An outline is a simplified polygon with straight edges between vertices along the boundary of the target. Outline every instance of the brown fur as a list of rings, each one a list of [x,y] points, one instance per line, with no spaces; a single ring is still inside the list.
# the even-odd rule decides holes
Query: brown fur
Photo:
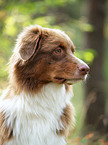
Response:
[[[10,140],[11,138],[12,140],[13,134],[12,129],[11,128],[7,128],[6,123],[6,121],[4,117],[4,115],[1,111],[0,116],[0,145],[4,145],[4,143]]]
[[[71,104],[67,104],[66,108],[64,108],[63,113],[61,117],[61,120],[64,126],[65,127],[60,130],[57,130],[57,134],[59,135],[63,135],[67,137],[68,133],[68,130],[70,125],[72,121],[74,121],[72,116],[74,116],[73,112],[73,108],[72,108]]]
[[[78,63],[75,62],[74,57],[72,60],[72,54],[74,51],[74,46],[72,42],[69,38],[67,35],[67,37],[62,33],[56,32],[52,30],[46,29],[44,29],[41,27],[32,26],[31,28],[27,29],[20,35],[19,36],[18,42],[16,48],[17,50],[13,55],[10,60],[10,67],[9,65],[10,73],[10,85],[16,89],[19,94],[22,91],[36,93],[44,84],[51,82],[59,83],[59,81],[55,80],[55,77],[60,77],[68,79],[73,78],[74,78],[75,71],[78,69]],[[63,50],[63,54],[59,57],[54,54],[54,52],[56,48],[62,48]],[[37,49],[38,51],[38,56],[37,53]],[[27,49],[27,54],[26,52]]]

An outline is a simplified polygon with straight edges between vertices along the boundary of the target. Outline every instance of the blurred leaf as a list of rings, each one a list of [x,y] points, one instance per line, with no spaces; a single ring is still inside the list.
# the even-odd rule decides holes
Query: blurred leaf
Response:
[[[78,20],[74,19],[70,20],[73,21],[71,22],[75,24],[77,28],[78,28],[82,31],[89,32],[93,32],[94,31],[94,27],[90,24],[88,24],[85,19],[86,18],[79,18],[81,19],[76,19]]]
[[[2,5],[3,4],[3,0],[0,0],[0,5]]]
[[[86,62],[91,63],[94,59],[96,55],[96,52],[92,49],[85,49],[87,50],[84,50],[80,51],[82,50],[75,52],[75,54],[76,56],[81,59],[85,61]],[[76,49],[78,49],[77,47]]]
[[[14,17],[11,16],[7,18],[5,22],[6,26],[5,25],[4,33],[10,36],[12,36],[16,35],[17,31],[17,29],[15,25],[15,21]]]
[[[54,17],[48,16],[44,17],[39,17],[34,20],[34,24],[36,24],[40,25],[44,27],[51,27],[51,25],[50,24],[54,22]]]
[[[81,143],[86,144],[87,144],[87,139],[86,138],[82,138]]]
[[[5,59],[4,58],[0,56],[0,67],[6,63]]]
[[[46,3],[54,7],[59,5],[62,6],[67,2],[69,1],[65,0],[53,0],[55,1],[49,0],[45,0]]]
[[[37,13],[45,13],[47,8],[46,2],[45,4],[44,1],[29,2],[24,3],[26,2],[19,3],[21,2],[19,2],[15,3],[15,0],[14,3],[9,3],[11,4],[9,6],[8,4],[6,8],[8,12],[11,11],[11,12],[16,10],[19,14],[28,15],[30,15],[34,13],[36,14]]]
[[[8,75],[7,69],[7,65],[2,65],[4,66],[0,68],[0,80],[1,78],[6,79]]]
[[[104,28],[104,32],[105,38],[107,38],[108,40],[108,24],[106,24]]]
[[[84,52],[84,58],[86,61],[87,62],[92,62],[94,58],[94,54],[91,52]]]
[[[80,30],[87,32],[93,32],[94,31],[94,27],[92,25],[85,23],[81,23],[80,21],[79,26]]]
[[[4,18],[6,14],[6,11],[5,10],[1,10],[0,13],[0,18]]]
[[[5,37],[3,38],[4,37],[0,37],[0,51],[1,55],[0,56],[5,58],[3,59],[6,59],[7,57],[7,60],[12,53],[12,47],[10,50],[11,43],[10,39]],[[4,42],[5,42],[5,43],[4,44]],[[13,44],[14,44],[14,43],[13,42]],[[2,55],[3,55],[4,56],[2,56]]]

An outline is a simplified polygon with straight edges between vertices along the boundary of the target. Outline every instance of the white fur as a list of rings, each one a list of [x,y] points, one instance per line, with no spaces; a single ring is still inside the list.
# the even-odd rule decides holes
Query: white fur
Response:
[[[3,99],[5,95],[1,97],[0,102],[0,107],[6,115],[7,122],[7,126],[11,126],[13,129],[13,140],[12,140],[5,145],[66,145],[65,137],[56,135],[56,129],[58,129],[58,130],[64,126],[60,120],[60,116],[61,116],[63,112],[63,108],[65,108],[67,103],[69,103],[71,98],[71,94],[66,92],[65,86],[63,83],[62,85],[58,84],[51,83],[42,87],[41,91],[35,95],[34,96],[30,94],[25,94],[23,91],[19,96],[15,96],[11,98],[5,99]]]

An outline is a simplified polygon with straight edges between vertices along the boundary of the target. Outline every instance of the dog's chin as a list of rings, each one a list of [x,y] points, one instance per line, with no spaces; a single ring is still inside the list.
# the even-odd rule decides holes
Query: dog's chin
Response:
[[[72,80],[68,80],[67,79],[66,84],[71,85],[72,85],[81,81],[83,81],[83,79],[70,79]]]
[[[71,78],[70,79],[62,78],[56,78],[58,77],[54,78],[54,80],[55,82],[59,84],[65,84],[72,85],[81,81],[86,80],[87,76],[87,75],[84,76]]]
[[[82,81],[86,80],[87,76],[88,75],[84,75],[83,77],[74,78],[66,80],[66,84],[71,85],[72,85],[81,81]]]

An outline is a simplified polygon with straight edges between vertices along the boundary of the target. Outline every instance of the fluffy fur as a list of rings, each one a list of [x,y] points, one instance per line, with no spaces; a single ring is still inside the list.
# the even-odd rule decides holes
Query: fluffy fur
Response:
[[[58,85],[59,84],[50,83],[47,85],[43,86],[40,92],[33,96],[30,96],[30,94],[26,94],[22,92],[20,95],[16,95],[12,100],[11,98],[3,100],[4,101],[0,100],[0,105],[2,109],[4,112],[7,122],[7,128],[11,127],[12,129],[13,127],[13,134],[14,138],[8,143],[5,145],[36,145],[53,145],[58,144],[62,145],[65,144],[65,140],[63,136],[58,136],[55,132],[64,129],[64,125],[62,124],[62,120],[60,120],[60,116],[62,116],[63,110],[63,108],[66,108],[66,104],[70,104],[69,102],[71,97],[71,93],[66,93],[65,86],[64,84]],[[72,108],[73,112],[73,116],[74,115],[74,111]],[[74,122],[74,116],[73,119],[73,124]]]
[[[67,35],[63,32],[59,30],[53,29],[43,28],[40,26],[35,25],[27,28],[20,34],[18,38],[17,43],[12,56],[10,60],[9,71],[9,76],[10,80],[8,89],[5,91],[0,99],[0,145],[56,145],[66,145],[66,137],[68,133],[68,129],[71,122],[74,126],[75,121],[74,116],[74,109],[70,101],[72,94],[70,90],[72,90],[69,85],[81,80],[84,80],[86,75],[89,71],[89,67],[83,62],[74,56],[73,53],[75,50],[73,43]]]

